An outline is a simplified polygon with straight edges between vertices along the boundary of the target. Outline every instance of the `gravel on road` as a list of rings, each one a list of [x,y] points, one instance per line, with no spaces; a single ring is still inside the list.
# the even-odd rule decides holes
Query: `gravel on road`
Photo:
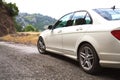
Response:
[[[37,52],[37,47],[34,45],[29,45],[19,44],[7,42],[2,42],[1,40],[0,45],[0,80],[120,80],[120,69],[106,69],[98,75],[92,75],[88,74],[81,70],[81,69],[78,64],[78,62],[74,60],[64,56],[55,54],[53,53],[48,53],[44,55],[43,54],[39,54],[38,50]]]

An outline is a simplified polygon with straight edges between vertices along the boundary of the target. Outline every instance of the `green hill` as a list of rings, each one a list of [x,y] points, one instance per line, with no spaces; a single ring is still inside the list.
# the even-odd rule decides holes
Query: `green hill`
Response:
[[[27,26],[28,25],[32,25],[41,31],[44,30],[44,27],[55,23],[56,21],[57,20],[48,16],[45,16],[41,14],[33,14],[23,13],[19,13],[19,14],[16,18],[17,23],[23,27],[23,28]]]

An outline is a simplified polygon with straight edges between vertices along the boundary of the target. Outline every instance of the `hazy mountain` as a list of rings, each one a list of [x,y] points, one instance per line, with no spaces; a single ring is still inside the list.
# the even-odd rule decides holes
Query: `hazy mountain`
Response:
[[[48,16],[45,16],[41,14],[33,14],[23,13],[19,13],[19,14],[16,18],[17,23],[18,23],[23,27],[27,26],[28,25],[32,25],[40,30],[44,30],[44,27],[55,23],[56,21],[57,20]]]

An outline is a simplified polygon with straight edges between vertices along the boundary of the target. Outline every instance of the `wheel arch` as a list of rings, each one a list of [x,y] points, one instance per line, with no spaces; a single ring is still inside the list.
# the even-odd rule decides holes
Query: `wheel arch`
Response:
[[[43,36],[39,36],[38,38],[38,42],[41,38],[43,41],[45,46],[45,42]]]
[[[38,39],[43,39],[42,35],[41,37],[40,35]]]
[[[89,42],[85,41],[84,41],[80,43],[77,49],[77,60],[79,57],[78,58],[79,53],[79,49],[83,44],[87,43],[91,45]]]
[[[45,37],[41,35],[38,37],[38,40],[41,39],[45,42]]]
[[[79,48],[84,44],[87,43],[91,45],[95,50],[98,56],[99,59],[99,45],[97,44],[99,44],[95,39],[91,38],[90,37],[88,42],[88,37],[86,41],[86,39],[81,41],[77,46],[76,48],[77,58],[78,59]]]

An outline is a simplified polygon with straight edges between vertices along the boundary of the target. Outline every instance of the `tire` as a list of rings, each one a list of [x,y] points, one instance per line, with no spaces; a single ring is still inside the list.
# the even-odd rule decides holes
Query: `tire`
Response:
[[[97,55],[97,53],[93,46],[87,43],[85,43],[81,46],[80,46],[78,54],[78,60],[80,65],[84,71],[90,74],[97,74],[100,70],[99,59]]]
[[[45,54],[46,50],[46,47],[42,38],[40,36],[37,42],[37,47],[40,54]]]

